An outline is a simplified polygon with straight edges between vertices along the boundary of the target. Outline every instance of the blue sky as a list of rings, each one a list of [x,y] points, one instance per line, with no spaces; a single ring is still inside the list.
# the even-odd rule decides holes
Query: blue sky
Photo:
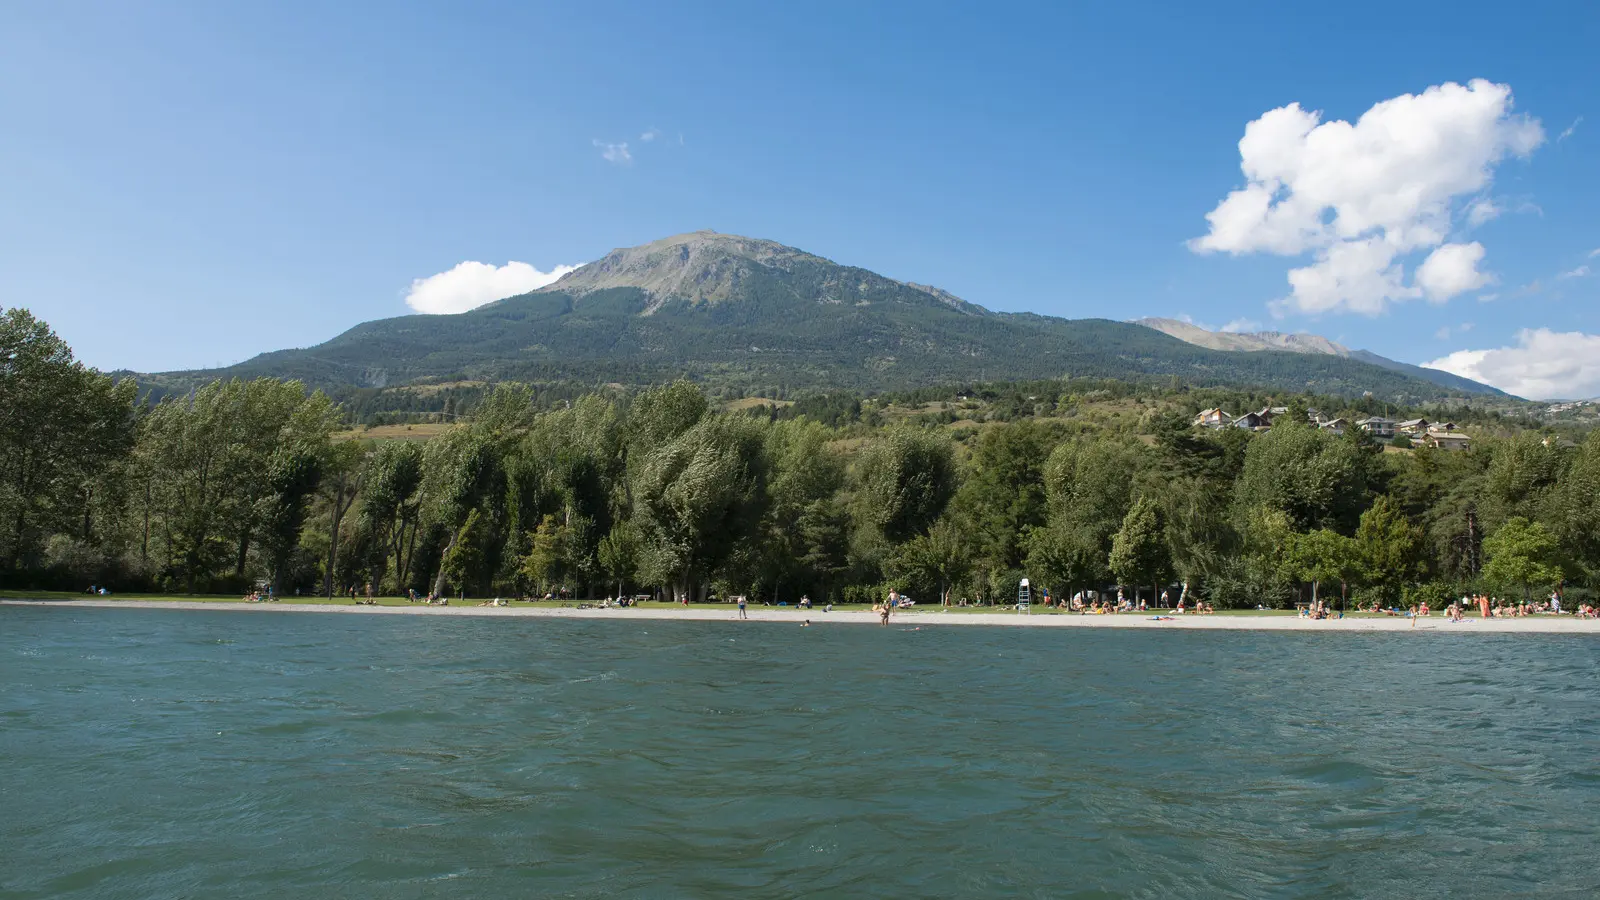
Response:
[[[767,238],[899,278],[934,284],[987,307],[1077,317],[1169,316],[1313,332],[1410,362],[1438,360],[1529,394],[1600,394],[1600,216],[1600,8],[1592,4],[1280,4],[933,4],[219,4],[11,2],[0,11],[0,305],[26,306],[52,323],[91,365],[149,371],[232,363],[266,350],[318,343],[363,320],[406,313],[411,285],[466,261],[548,270],[700,227]],[[1241,170],[1245,126],[1292,104],[1262,125],[1253,165],[1277,211],[1254,225],[1231,212],[1224,235],[1206,217],[1251,182]]]

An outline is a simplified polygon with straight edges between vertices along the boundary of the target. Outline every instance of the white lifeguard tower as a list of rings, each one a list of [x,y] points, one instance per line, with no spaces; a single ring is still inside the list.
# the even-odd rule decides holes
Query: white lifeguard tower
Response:
[[[1016,610],[1031,613],[1031,600],[1032,596],[1030,583],[1028,578],[1022,578],[1019,583]]]

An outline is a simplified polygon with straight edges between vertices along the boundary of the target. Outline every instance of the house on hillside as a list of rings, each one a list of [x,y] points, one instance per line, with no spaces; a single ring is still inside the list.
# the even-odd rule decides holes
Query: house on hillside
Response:
[[[1401,422],[1396,426],[1397,431],[1401,433],[1415,435],[1420,435],[1425,433],[1429,430],[1432,423],[1423,418],[1420,418]]]
[[[1377,438],[1391,439],[1395,434],[1397,424],[1394,420],[1379,416],[1372,416],[1357,421],[1356,425],[1366,432]]]
[[[1422,441],[1425,446],[1445,451],[1458,451],[1470,449],[1470,437],[1464,434],[1448,431],[1429,431],[1423,436]]]
[[[1322,432],[1336,436],[1341,436],[1345,433],[1347,425],[1346,420],[1342,418],[1333,419],[1319,422],[1317,427]]]
[[[1270,409],[1264,409],[1259,411],[1245,413],[1233,420],[1232,426],[1255,431],[1264,431],[1270,429],[1272,421],[1272,413]]]
[[[1193,420],[1193,426],[1217,429],[1224,428],[1230,425],[1234,420],[1233,416],[1220,408],[1210,408],[1201,411]]]

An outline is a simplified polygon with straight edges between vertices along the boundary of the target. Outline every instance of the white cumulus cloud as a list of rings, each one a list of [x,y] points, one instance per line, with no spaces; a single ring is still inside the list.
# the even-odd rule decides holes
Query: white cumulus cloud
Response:
[[[1425,364],[1429,368],[1439,369],[1486,383],[1520,396],[1536,399],[1583,399],[1600,396],[1600,336],[1577,332],[1557,332],[1541,328],[1521,330],[1514,346],[1483,350],[1462,350]]]
[[[1269,111],[1247,125],[1239,147],[1246,186],[1232,192],[1207,215],[1209,233],[1189,243],[1199,253],[1312,255],[1312,263],[1289,271],[1290,295],[1274,305],[1275,311],[1383,313],[1391,303],[1423,296],[1441,300],[1489,282],[1476,268],[1484,253],[1481,244],[1445,244],[1458,217],[1479,225],[1500,211],[1485,195],[1496,165],[1509,156],[1527,156],[1545,140],[1539,121],[1512,113],[1511,88],[1479,79],[1464,86],[1453,82],[1378,102],[1355,121],[1322,121],[1321,113],[1293,104]],[[1432,247],[1448,253],[1432,255],[1429,281],[1407,284],[1404,257]]]
[[[547,285],[574,270],[577,266],[558,265],[548,272],[540,271],[528,263],[512,261],[500,266],[467,260],[446,271],[424,278],[414,280],[405,298],[406,304],[421,314],[451,314],[464,312],[493,301],[525,293]]]
[[[1415,281],[1429,301],[1444,302],[1457,295],[1486,286],[1492,280],[1477,268],[1486,253],[1482,243],[1474,242],[1469,244],[1449,243],[1436,248],[1416,270]]]

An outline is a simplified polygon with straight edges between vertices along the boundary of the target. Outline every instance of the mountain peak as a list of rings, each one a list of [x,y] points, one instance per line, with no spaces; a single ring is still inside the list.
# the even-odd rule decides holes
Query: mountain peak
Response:
[[[1188,322],[1165,318],[1142,318],[1134,323],[1166,334],[1190,344],[1214,350],[1249,352],[1275,350],[1317,355],[1331,355],[1367,363],[1420,378],[1450,389],[1471,394],[1504,395],[1498,389],[1457,375],[1393,360],[1365,350],[1354,350],[1323,337],[1307,333],[1257,332],[1214,332]]]
[[[788,270],[797,262],[827,263],[820,258],[772,241],[702,230],[664,238],[638,246],[617,249],[567,275],[542,290],[549,292],[561,292],[576,296],[600,290],[622,287],[642,289],[651,299],[647,313],[669,300],[680,299],[693,303],[715,303],[730,299],[744,280],[764,269]]]
[[[649,298],[643,312],[649,315],[671,300],[693,305],[715,304],[746,299],[755,295],[838,305],[851,305],[898,300],[925,303],[931,300],[964,313],[983,314],[987,312],[941,289],[895,281],[863,269],[843,265],[774,241],[704,230],[667,237],[638,246],[615,249],[598,260],[576,269],[541,291],[579,296],[616,287],[642,290]]]
[[[1211,349],[1248,352],[1267,350],[1278,350],[1349,357],[1352,351],[1347,347],[1323,337],[1306,333],[1286,333],[1273,331],[1255,332],[1227,332],[1211,331],[1188,322],[1164,318],[1143,318],[1134,323],[1168,334],[1191,344]]]

